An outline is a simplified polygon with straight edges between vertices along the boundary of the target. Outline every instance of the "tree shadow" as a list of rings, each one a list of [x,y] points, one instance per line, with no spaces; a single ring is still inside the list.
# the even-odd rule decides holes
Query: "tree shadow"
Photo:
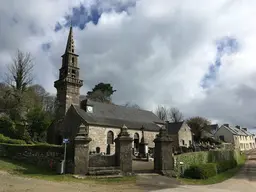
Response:
[[[15,160],[12,160],[4,158],[2,158],[0,159],[8,164],[6,167],[7,171],[12,173],[28,175],[41,175],[50,176],[57,175],[56,171],[49,169],[51,168],[46,168],[36,167],[38,166],[25,163]]]

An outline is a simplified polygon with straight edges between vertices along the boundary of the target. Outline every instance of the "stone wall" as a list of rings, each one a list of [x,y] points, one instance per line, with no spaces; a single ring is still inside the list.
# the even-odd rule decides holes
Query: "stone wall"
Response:
[[[107,145],[107,135],[108,131],[112,131],[114,134],[114,139],[118,137],[117,136],[120,132],[120,128],[103,127],[95,126],[89,126],[89,137],[93,139],[92,140],[90,143],[90,152],[96,151],[97,146],[98,147],[100,148],[100,152],[102,152],[106,153]],[[148,143],[150,148],[154,148],[154,143],[153,141],[158,133],[159,132],[145,131],[144,130],[145,137]],[[128,128],[128,132],[133,139],[135,133],[138,133],[139,135],[139,139],[141,139],[142,135],[142,134],[141,130],[132,130]],[[115,152],[115,144],[111,144],[111,154],[114,154]],[[133,143],[132,146],[133,148]]]
[[[59,161],[63,159],[64,154],[64,150],[62,146],[58,146],[38,145],[18,145],[4,144],[0,144],[0,157],[4,157],[26,163],[35,165],[44,168],[49,168],[55,170],[57,165]]]
[[[96,154],[92,154],[94,155],[90,155],[89,160],[89,167],[111,167],[115,166],[115,155],[106,155]]]

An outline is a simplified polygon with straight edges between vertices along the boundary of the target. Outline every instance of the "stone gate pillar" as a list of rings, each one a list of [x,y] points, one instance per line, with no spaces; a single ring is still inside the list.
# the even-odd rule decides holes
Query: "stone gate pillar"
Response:
[[[165,127],[162,127],[159,133],[154,140],[155,145],[154,154],[154,168],[155,172],[165,175],[170,176],[173,174],[174,167],[174,163],[172,153],[172,144],[173,140],[172,139],[167,133],[167,131]]]
[[[115,146],[116,164],[118,166],[120,166],[120,170],[121,170],[123,174],[128,174],[132,172],[132,144],[133,140],[130,136],[127,130],[129,129],[124,125],[121,129],[121,130],[118,136],[115,140]]]
[[[74,143],[74,174],[81,175],[85,175],[88,173],[89,165],[89,144],[92,139],[90,138],[84,133],[79,132],[75,138]]]

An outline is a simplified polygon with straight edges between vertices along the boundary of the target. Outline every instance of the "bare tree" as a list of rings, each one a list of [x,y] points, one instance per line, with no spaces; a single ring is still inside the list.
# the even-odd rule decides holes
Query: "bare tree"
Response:
[[[160,119],[164,121],[167,120],[168,116],[168,110],[163,106],[158,106],[155,112],[155,113]]]
[[[132,102],[128,102],[123,105],[126,107],[133,108],[140,109],[140,106],[136,104],[130,103]]]
[[[23,92],[26,90],[27,86],[31,84],[33,80],[32,74],[33,66],[34,66],[32,57],[31,57],[30,53],[24,53],[19,50],[18,50],[16,55],[17,56],[13,57],[13,61],[8,67],[8,71],[6,74],[6,83],[13,87],[16,90]],[[14,84],[15,82],[15,86]]]
[[[184,120],[184,116],[183,115],[179,110],[178,108],[171,108],[168,112],[168,114],[170,121],[175,122],[180,122]]]

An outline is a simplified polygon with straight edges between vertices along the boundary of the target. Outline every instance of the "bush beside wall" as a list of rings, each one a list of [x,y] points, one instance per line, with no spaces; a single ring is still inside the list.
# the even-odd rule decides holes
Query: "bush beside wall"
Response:
[[[0,144],[0,157],[3,157],[14,160],[18,160],[18,161],[35,165],[44,168],[49,168],[55,170],[57,165],[61,159],[63,159],[64,150],[62,146],[53,145],[45,144],[30,145],[26,144],[22,145],[14,144],[2,144],[4,143]]]
[[[198,165],[193,165],[186,169],[184,173],[184,177],[188,178],[199,179],[207,179],[207,178],[215,176],[217,173],[217,168],[215,163],[208,163],[204,164]]]

